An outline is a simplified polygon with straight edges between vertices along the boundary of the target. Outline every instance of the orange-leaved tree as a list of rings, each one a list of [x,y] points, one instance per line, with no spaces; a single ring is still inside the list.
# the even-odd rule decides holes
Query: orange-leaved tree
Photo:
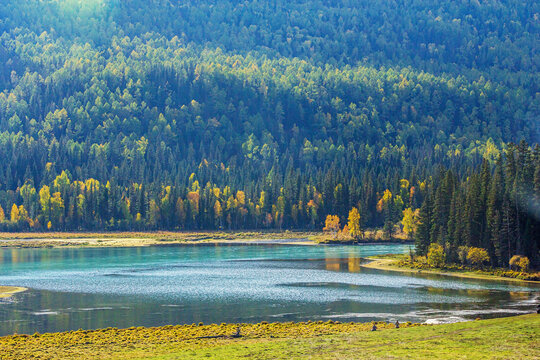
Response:
[[[323,229],[324,232],[330,232],[333,236],[334,240],[336,238],[338,233],[340,229],[340,221],[338,216],[336,215],[328,215],[325,221],[325,226]]]

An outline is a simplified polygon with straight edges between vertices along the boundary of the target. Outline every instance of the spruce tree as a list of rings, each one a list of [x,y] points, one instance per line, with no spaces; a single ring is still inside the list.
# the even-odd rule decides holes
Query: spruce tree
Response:
[[[431,242],[430,236],[432,224],[432,212],[431,195],[429,191],[420,209],[418,220],[418,225],[415,238],[416,253],[422,256],[426,256],[428,251],[429,246]]]

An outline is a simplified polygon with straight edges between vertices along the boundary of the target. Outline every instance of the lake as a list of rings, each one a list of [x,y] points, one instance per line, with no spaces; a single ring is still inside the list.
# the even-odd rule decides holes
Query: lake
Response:
[[[408,246],[395,244],[348,246],[302,246],[259,243],[255,245],[171,246],[124,248],[0,249],[0,285],[28,286],[28,291],[0,301],[0,335],[19,333],[49,332],[110,327],[155,326],[167,324],[278,321],[336,320],[343,321],[373,321],[449,322],[534,312],[540,289],[536,284],[524,285],[517,283],[460,279],[430,275],[410,275],[362,268],[363,257],[380,254],[408,252]]]

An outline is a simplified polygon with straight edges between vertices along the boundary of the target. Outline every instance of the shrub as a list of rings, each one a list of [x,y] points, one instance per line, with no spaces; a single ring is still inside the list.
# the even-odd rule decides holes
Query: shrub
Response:
[[[527,257],[520,255],[515,255],[510,259],[509,264],[512,270],[516,270],[520,269],[525,272],[528,271],[530,263],[529,259]]]
[[[489,256],[486,250],[482,248],[471,247],[468,251],[467,256],[467,261],[468,261],[473,265],[479,267],[483,266],[485,263],[489,261]]]
[[[529,269],[530,262],[528,258],[528,257],[523,256],[518,263],[519,268],[520,267],[523,272],[527,272]]]
[[[429,246],[429,248],[427,258],[428,264],[433,267],[441,267],[444,265],[445,261],[445,255],[443,247],[438,244],[434,243]]]
[[[518,266],[519,260],[520,262],[521,256],[519,255],[514,255],[509,261],[510,268],[515,271]]]

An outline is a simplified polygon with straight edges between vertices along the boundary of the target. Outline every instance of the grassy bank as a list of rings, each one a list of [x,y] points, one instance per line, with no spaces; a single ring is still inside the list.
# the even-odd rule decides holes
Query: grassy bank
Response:
[[[21,292],[28,290],[27,289],[23,287],[3,286],[0,286],[0,298],[6,298],[10,297],[14,294]]]
[[[32,248],[47,247],[128,247],[201,243],[247,243],[255,241],[290,240],[291,243],[309,245],[316,244],[308,238],[320,234],[315,232],[292,232],[288,231],[278,232],[235,232],[213,231],[189,232],[158,231],[154,232],[61,232],[39,233],[0,233],[0,247],[28,247]]]
[[[191,232],[177,231],[157,231],[155,232],[76,232],[20,233],[0,233],[0,247],[26,247],[30,248],[51,247],[130,247],[160,245],[190,244],[197,243],[203,244],[224,243],[248,243],[256,241],[278,241],[283,244],[312,245],[320,243],[335,244],[348,242],[334,241],[331,234],[320,232],[292,231],[202,231]],[[390,240],[386,240],[381,230],[371,230],[366,232],[364,242],[403,241],[401,237],[396,237]]]
[[[228,337],[236,332],[236,325],[184,326],[169,326],[154,328],[133,328],[121,330],[111,328],[94,331],[82,331],[26,336],[9,336],[0,338],[0,359],[38,358],[43,359],[86,359],[90,358],[109,359],[236,359],[240,358],[261,359],[283,359],[300,358],[323,359],[388,359],[392,358],[457,359],[520,359],[540,357],[540,316],[532,315],[443,325],[402,327],[396,330],[393,325],[379,324],[379,331],[370,332],[371,324],[299,323],[241,325],[241,338]],[[202,338],[221,335],[225,337]]]
[[[490,280],[510,282],[535,283],[540,285],[540,281],[532,281],[509,277],[498,276],[493,274],[488,271],[480,270],[472,270],[468,269],[464,270],[448,269],[420,269],[404,265],[402,260],[409,255],[393,255],[374,256],[369,258],[373,261],[362,265],[362,267],[380,270],[393,271],[407,273],[426,274],[430,274],[463,278],[485,280]]]

